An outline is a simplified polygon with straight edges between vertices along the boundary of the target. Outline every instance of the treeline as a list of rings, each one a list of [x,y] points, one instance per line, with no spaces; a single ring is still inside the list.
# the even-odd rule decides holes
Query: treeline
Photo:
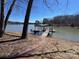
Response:
[[[15,25],[20,24],[25,24],[23,22],[19,22],[13,21],[8,21],[8,24],[17,24]],[[27,24],[34,24],[36,23],[30,22]]]
[[[52,18],[54,19],[49,19],[45,18],[43,19],[43,23],[54,25],[61,26],[72,26],[73,27],[78,26],[79,28],[79,15],[66,15],[64,16],[59,16]]]
[[[23,22],[18,22],[8,21],[8,24],[23,24]]]

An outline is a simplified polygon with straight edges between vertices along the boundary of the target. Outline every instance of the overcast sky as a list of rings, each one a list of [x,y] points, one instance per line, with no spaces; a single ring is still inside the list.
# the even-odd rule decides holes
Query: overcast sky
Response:
[[[48,7],[44,4],[43,0],[34,0],[31,12],[30,18],[30,22],[35,22],[33,21],[38,20],[42,21],[44,17],[45,18],[52,18],[56,16],[63,15],[73,15],[71,14],[75,15],[73,14],[79,14],[79,0],[68,0],[68,2],[67,4],[67,0],[57,0],[59,1],[58,5],[57,2],[54,0],[47,0],[47,3],[50,8],[46,8]],[[9,19],[9,20],[16,21],[20,21],[21,22],[22,21],[23,22],[25,14],[25,13],[27,6],[27,2],[26,1],[22,4],[23,3],[19,2],[21,0],[17,0],[16,4],[19,6],[21,6],[21,8],[19,8],[15,6]],[[10,5],[12,0],[6,0],[8,1],[8,4],[6,4],[5,8],[6,6],[5,10],[5,14],[6,14],[9,8],[9,4]]]

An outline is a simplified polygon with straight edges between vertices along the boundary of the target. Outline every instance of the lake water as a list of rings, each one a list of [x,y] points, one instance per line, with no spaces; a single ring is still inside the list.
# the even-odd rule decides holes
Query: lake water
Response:
[[[22,32],[23,25],[7,25],[6,30],[6,32]],[[33,25],[29,25],[28,27],[28,31],[29,33],[31,28],[32,29],[35,27]]]
[[[69,40],[79,41],[79,29],[70,27],[55,27],[53,28],[57,31],[54,33],[53,32],[53,36],[56,37]],[[6,29],[6,32],[22,32],[23,25],[8,25]],[[34,29],[34,26],[33,25],[29,25],[28,28],[28,32],[30,32],[30,29]]]
[[[65,39],[70,40],[79,41],[79,29],[78,28],[66,27],[54,27],[54,28],[56,31],[57,32],[53,34],[53,36]]]

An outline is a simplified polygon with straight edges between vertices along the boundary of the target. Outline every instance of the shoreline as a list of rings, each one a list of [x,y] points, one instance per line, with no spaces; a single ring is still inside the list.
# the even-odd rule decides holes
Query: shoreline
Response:
[[[16,54],[17,58],[15,59],[19,58],[17,59],[22,58],[24,58],[21,56],[25,56],[25,58],[29,58],[40,59],[38,58],[42,59],[42,57],[47,58],[47,56],[52,58],[53,59],[60,59],[58,58],[62,59],[66,59],[64,58],[69,59],[74,58],[72,59],[76,58],[74,59],[79,59],[79,53],[78,55],[79,51],[79,43],[77,42],[75,42],[67,40],[62,39],[58,38],[60,39],[53,37],[54,38],[48,37],[37,36],[29,34],[28,35],[28,39],[19,40],[15,41],[9,42],[0,43],[0,58],[3,57],[15,57]],[[3,40],[5,36],[6,37],[5,41],[8,37],[10,41],[12,39],[14,38],[18,38],[19,37],[14,37],[14,35],[20,36],[19,35],[21,34],[17,33],[12,33],[10,32],[6,34],[10,34],[8,35],[5,34],[3,38]]]
[[[21,32],[7,32],[4,34],[17,37],[21,37]],[[51,38],[55,38],[61,40],[65,40],[73,42],[78,42],[79,44],[79,41],[75,40],[67,39],[59,37],[58,37],[52,36],[54,37],[48,37]],[[28,33],[28,35],[34,35],[32,33]],[[33,36],[37,36],[39,35],[35,35]],[[40,34],[40,36],[41,36],[41,35]]]

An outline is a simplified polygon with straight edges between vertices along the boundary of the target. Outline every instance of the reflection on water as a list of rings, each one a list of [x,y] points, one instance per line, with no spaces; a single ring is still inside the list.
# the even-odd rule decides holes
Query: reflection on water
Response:
[[[57,31],[54,33],[53,32],[53,36],[66,39],[71,40],[79,41],[79,29],[75,28],[67,27],[55,27],[53,28]],[[22,32],[23,25],[8,25],[6,29],[6,32]],[[29,25],[28,28],[28,32],[30,32],[30,29],[34,29],[34,26],[33,25]]]

